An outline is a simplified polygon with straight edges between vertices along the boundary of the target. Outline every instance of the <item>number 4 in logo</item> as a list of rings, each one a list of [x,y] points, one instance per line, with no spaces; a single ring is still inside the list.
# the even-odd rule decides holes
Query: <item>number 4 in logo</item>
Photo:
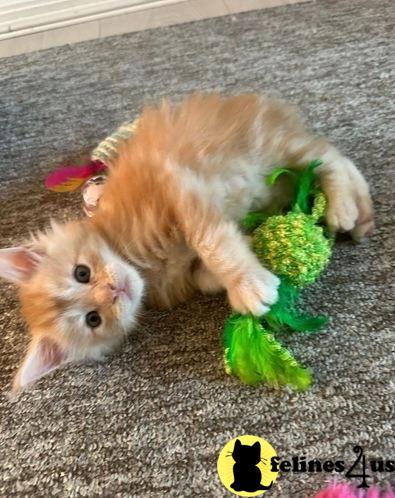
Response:
[[[349,478],[362,478],[362,482],[356,487],[361,488],[370,488],[366,481],[366,478],[370,478],[371,476],[366,474],[366,460],[362,447],[357,445],[353,449],[354,453],[356,453],[357,457],[355,461],[351,467],[347,472],[345,476]],[[362,467],[362,474],[355,473],[354,475],[353,470],[361,461]]]

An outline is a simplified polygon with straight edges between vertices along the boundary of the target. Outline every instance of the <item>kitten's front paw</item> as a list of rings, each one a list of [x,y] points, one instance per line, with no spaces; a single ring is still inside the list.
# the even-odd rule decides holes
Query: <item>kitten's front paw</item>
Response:
[[[243,314],[250,313],[256,316],[260,316],[268,312],[271,305],[277,301],[278,297],[278,288],[280,281],[276,276],[264,268],[259,267],[252,271],[244,273],[238,278],[234,280],[232,284],[228,289],[228,295],[231,306],[238,312]]]

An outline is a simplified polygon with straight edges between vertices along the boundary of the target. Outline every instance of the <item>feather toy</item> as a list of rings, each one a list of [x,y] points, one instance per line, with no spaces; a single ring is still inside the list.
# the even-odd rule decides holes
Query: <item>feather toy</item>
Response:
[[[138,118],[136,120],[122,124],[113,134],[102,141],[99,144],[91,153],[91,160],[81,166],[69,165],[60,165],[58,169],[49,174],[45,180],[45,184],[48,189],[57,192],[68,192],[73,191],[83,186],[91,178],[95,176],[106,172],[108,168],[108,163],[117,156],[119,145],[130,138],[136,130],[138,123]]]
[[[223,339],[225,351],[224,360],[226,372],[236,376],[245,383],[254,385],[264,382],[275,387],[286,385],[298,390],[305,390],[311,385],[311,372],[300,366],[289,351],[285,349],[274,336],[278,331],[286,329],[302,333],[309,333],[317,331],[327,323],[328,319],[324,316],[311,317],[303,314],[297,309],[302,288],[314,282],[329,262],[333,240],[318,223],[325,212],[326,200],[315,184],[314,169],[319,166],[320,161],[312,161],[300,175],[283,168],[277,168],[267,180],[270,185],[281,175],[287,173],[294,177],[296,194],[294,203],[288,213],[269,216],[258,212],[250,213],[241,225],[248,231],[253,231],[252,246],[262,263],[280,277],[279,298],[266,315],[258,318],[251,315],[233,314],[225,324]]]
[[[56,170],[49,174],[45,180],[45,184],[48,189],[57,192],[68,192],[76,190],[84,184],[91,177],[107,170],[107,165],[99,160],[92,160],[80,166],[61,166]]]

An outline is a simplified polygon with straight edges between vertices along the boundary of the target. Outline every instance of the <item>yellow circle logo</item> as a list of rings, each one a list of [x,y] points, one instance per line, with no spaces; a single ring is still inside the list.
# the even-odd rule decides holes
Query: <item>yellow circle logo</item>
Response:
[[[239,496],[257,496],[262,494],[271,489],[277,477],[278,472],[271,472],[271,459],[277,456],[276,452],[272,446],[264,439],[250,435],[242,435],[228,442],[222,450],[219,456],[217,464],[217,468],[220,479],[223,485],[231,492]]]

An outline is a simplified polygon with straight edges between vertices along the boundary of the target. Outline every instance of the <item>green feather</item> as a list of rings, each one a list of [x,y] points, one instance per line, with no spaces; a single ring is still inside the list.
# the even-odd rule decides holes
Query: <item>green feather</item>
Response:
[[[271,186],[275,183],[279,176],[283,175],[281,174],[286,174],[290,176],[296,180],[297,176],[297,173],[287,168],[278,167],[273,169],[270,175],[266,177],[266,184],[270,186]]]
[[[228,319],[225,325],[224,336],[225,358],[226,371],[235,375],[245,383],[253,385],[263,382],[276,387],[283,385],[288,385],[298,390],[307,390],[311,383],[311,374],[308,370],[300,366],[290,353],[260,324],[259,320],[251,315],[243,315],[235,314]]]
[[[282,329],[285,326],[292,330],[300,332],[316,332],[328,323],[328,317],[321,315],[314,317],[302,314],[299,312],[297,305],[300,298],[300,290],[291,285],[282,278],[278,293],[278,300],[275,304],[271,306],[270,311],[260,319],[265,327],[265,324],[275,331]]]
[[[299,176],[296,189],[297,193],[296,200],[293,207],[293,211],[301,212],[307,214],[309,213],[310,206],[311,196],[314,191],[315,181],[316,183],[316,178],[314,170],[323,163],[321,160],[316,160],[309,163],[307,167]]]

